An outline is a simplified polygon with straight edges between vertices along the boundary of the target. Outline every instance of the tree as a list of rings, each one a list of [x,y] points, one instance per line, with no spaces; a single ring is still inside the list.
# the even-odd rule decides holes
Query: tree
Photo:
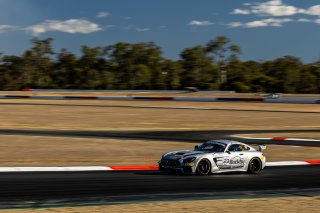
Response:
[[[189,86],[198,87],[201,89],[206,89],[215,88],[217,83],[217,73],[218,69],[212,64],[212,60],[207,54],[205,47],[199,45],[195,47],[185,49],[181,54],[181,60],[180,62],[182,66],[181,81],[182,86],[185,87]]]
[[[266,63],[262,65],[265,74],[276,79],[275,83],[274,88],[276,88],[278,92],[294,93],[297,92],[297,88],[299,83],[300,70],[301,71],[303,67],[303,65],[299,58],[298,58],[291,56],[284,56],[286,57],[279,58],[273,61],[267,62]]]
[[[219,36],[212,40],[211,40],[207,43],[206,48],[206,52],[210,54],[213,58],[219,64],[220,68],[220,80],[222,84],[226,82],[227,80],[227,75],[228,77],[226,66],[227,64],[233,61],[237,61],[238,59],[238,55],[241,54],[241,50],[239,46],[232,44],[230,39],[225,36]]]
[[[106,47],[105,50],[106,56],[115,67],[115,81],[117,88],[122,89],[134,89],[137,87],[142,88],[141,81],[146,83],[145,79],[139,79],[142,78],[147,78],[151,80],[144,86],[145,88],[156,89],[165,89],[165,83],[164,79],[161,65],[164,60],[161,52],[160,48],[151,42],[152,43],[139,43],[135,44],[123,43],[119,43]],[[147,77],[141,76],[141,72],[147,73]]]
[[[170,90],[175,89],[179,89],[181,85],[180,78],[180,76],[182,72],[182,68],[180,63],[171,60],[168,60],[164,61],[162,69],[163,71],[163,75],[165,75],[166,87],[166,88]]]

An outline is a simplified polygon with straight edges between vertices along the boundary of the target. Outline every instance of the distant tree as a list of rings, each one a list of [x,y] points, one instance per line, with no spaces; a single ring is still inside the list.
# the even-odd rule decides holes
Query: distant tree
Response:
[[[279,58],[273,61],[267,62],[266,63],[262,65],[265,74],[275,79],[273,87],[279,92],[293,93],[297,92],[297,89],[299,82],[300,71],[302,70],[303,66],[302,62],[298,58],[291,56],[284,56],[286,57]]]
[[[165,60],[163,63],[163,68],[162,66],[163,74],[164,76],[165,74],[166,88],[169,89],[179,89],[181,85],[180,78],[180,76],[182,72],[182,68],[180,63],[170,60]]]
[[[144,82],[144,88],[157,89],[165,89],[165,82],[162,70],[161,65],[164,60],[160,48],[151,42],[152,43],[139,43],[135,44],[123,43],[118,43],[114,45],[109,46],[105,48],[105,52],[111,63],[113,63],[115,67],[115,83],[119,89],[134,89],[138,87],[142,88],[141,82]],[[147,75],[142,77],[141,73],[145,73]],[[146,79],[151,80],[146,84]]]
[[[217,76],[218,78],[218,68],[213,65],[212,60],[207,54],[205,47],[201,46],[195,46],[197,47],[189,48],[185,49],[181,54],[181,62],[182,68],[181,79],[181,83],[183,87],[191,86],[200,88],[201,89],[209,89],[216,88],[218,81]]]
[[[97,89],[177,89],[192,86],[205,90],[212,89],[234,90],[238,92],[253,92],[262,91],[266,92],[307,93],[320,93],[320,62],[305,64],[298,58],[291,56],[286,56],[268,61],[242,61],[237,57],[241,52],[240,47],[232,43],[227,36],[218,36],[206,44],[184,49],[180,54],[180,59],[175,61],[164,58],[160,47],[153,43],[126,43],[122,42],[104,47],[96,47],[82,46],[80,57],[65,49],[55,53],[52,47],[53,39],[32,39],[32,47],[19,56],[0,54],[0,90],[19,90],[27,87],[36,88]],[[225,77],[228,71],[228,78]]]
[[[217,36],[214,40],[210,40],[207,44],[206,47],[206,51],[212,55],[216,62],[227,64],[227,61],[237,60],[238,55],[241,54],[241,50],[239,46],[231,43],[231,41],[228,37],[224,36]]]
[[[220,80],[222,84],[227,82],[228,75],[228,71],[226,68],[227,64],[233,61],[237,61],[238,59],[238,55],[241,54],[241,50],[239,46],[236,45],[231,43],[231,41],[228,37],[224,36],[219,36],[212,40],[211,40],[207,43],[206,48],[206,52],[210,54],[220,67]]]

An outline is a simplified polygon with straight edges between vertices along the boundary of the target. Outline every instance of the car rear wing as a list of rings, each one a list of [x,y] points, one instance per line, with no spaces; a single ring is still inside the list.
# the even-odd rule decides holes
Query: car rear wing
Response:
[[[259,149],[259,151],[265,150],[267,148],[266,145],[258,145]]]
[[[258,146],[258,151],[260,151],[261,153],[261,151],[266,149],[267,148],[266,145],[262,144],[264,145],[260,144],[250,144],[254,146]]]

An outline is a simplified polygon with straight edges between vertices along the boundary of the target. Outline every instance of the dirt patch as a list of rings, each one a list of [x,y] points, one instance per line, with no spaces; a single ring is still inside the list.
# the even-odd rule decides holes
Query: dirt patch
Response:
[[[320,201],[320,196],[312,197],[297,197],[264,198],[258,199],[237,199],[198,201],[180,202],[164,202],[140,204],[119,205],[107,206],[84,207],[41,209],[43,213],[50,213],[54,212],[59,213],[77,213],[86,212],[99,213],[101,212],[116,213],[120,212],[125,213],[147,213],[151,212],[158,213],[166,212],[171,213],[200,212],[206,213],[211,212],[221,212],[232,213],[236,211],[238,213],[246,213],[250,212],[259,213],[264,213],[275,212],[280,213],[303,212],[318,212],[318,204]],[[28,213],[37,212],[40,210],[24,209],[23,212]],[[7,213],[21,212],[21,210],[9,210],[1,212]]]
[[[193,144],[189,143],[162,142],[154,141],[128,140],[100,139],[73,138],[55,137],[27,136],[20,136],[0,135],[0,149],[5,151],[0,156],[0,166],[81,166],[134,165],[153,165],[157,163],[163,153],[173,150],[189,149],[193,147]]]
[[[38,129],[63,129],[86,130],[163,130],[167,129],[178,130],[214,130],[229,129],[233,130],[250,129],[320,129],[320,113],[290,113],[245,111],[235,111],[221,110],[217,111],[205,110],[184,110],[162,109],[130,108],[105,107],[69,106],[44,106],[40,105],[36,106],[24,105],[0,105],[0,117],[1,119],[0,128],[15,128]],[[245,105],[250,107],[250,102]],[[203,103],[197,103],[199,107]],[[151,105],[155,102],[148,102]],[[234,102],[234,107],[238,106]],[[255,109],[260,109],[257,105]],[[135,104],[133,101],[129,104]],[[60,103],[58,100],[54,102]],[[80,103],[86,103],[85,101]]]
[[[13,103],[20,104],[18,103],[39,104],[47,104],[70,105],[86,105],[111,106],[124,106],[128,107],[132,106],[139,107],[173,107],[182,108],[184,107],[200,109],[232,110],[243,110],[266,111],[282,111],[305,112],[320,112],[320,107],[316,104],[297,104],[275,103],[261,103],[252,102],[248,103],[244,102],[200,102],[160,101],[120,101],[98,100],[53,100],[19,99],[0,99],[0,103]]]
[[[0,156],[0,166],[94,166],[127,165],[155,165],[163,154],[168,151],[179,150],[193,149],[195,143],[171,142],[150,141],[138,140],[126,140],[75,138],[31,136],[22,136],[0,135],[0,149],[4,150]],[[283,146],[268,146],[264,153],[269,161],[300,160],[305,160],[320,159],[320,148],[297,147]]]
[[[211,91],[190,92],[184,91],[162,92],[161,91],[157,92],[117,92],[66,92],[68,91],[62,92],[54,91],[50,92],[38,91],[0,91],[0,95],[29,95],[48,96],[46,95],[52,96],[56,95],[57,96],[111,96],[149,96],[170,97],[174,96],[185,97],[239,97],[243,98],[246,97],[253,98],[266,97],[269,95],[265,93],[226,93],[222,93]],[[281,98],[320,98],[320,94],[281,94]]]

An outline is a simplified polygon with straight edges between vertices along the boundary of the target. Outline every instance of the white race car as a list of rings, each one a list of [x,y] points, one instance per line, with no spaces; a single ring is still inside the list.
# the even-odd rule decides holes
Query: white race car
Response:
[[[266,158],[261,151],[266,148],[264,145],[259,145],[259,151],[246,144],[237,141],[227,140],[212,140],[206,142],[199,146],[195,146],[195,150],[186,150],[171,152],[164,154],[159,162],[159,171],[179,171],[183,173],[206,175],[213,173],[232,172],[247,172],[253,174],[259,173],[266,167]]]

